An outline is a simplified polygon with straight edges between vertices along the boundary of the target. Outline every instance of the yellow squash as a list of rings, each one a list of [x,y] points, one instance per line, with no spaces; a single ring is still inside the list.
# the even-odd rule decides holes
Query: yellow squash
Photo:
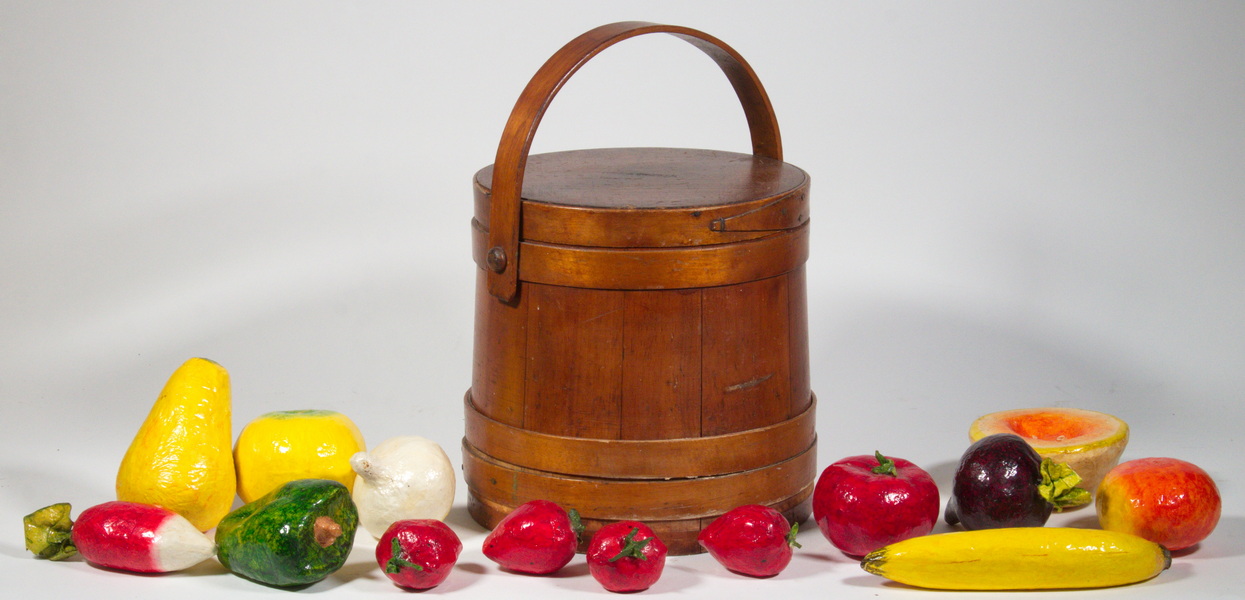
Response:
[[[354,423],[343,414],[326,410],[292,410],[267,413],[257,418],[244,427],[234,448],[234,458],[237,471],[237,491],[243,501],[250,503],[289,481],[311,478],[336,480],[352,490],[356,476],[350,464],[352,455],[366,449],[363,437]]]
[[[179,513],[202,531],[210,530],[228,513],[234,499],[236,480],[232,454],[231,393],[229,374],[221,365],[207,359],[191,358],[172,374],[123,457],[116,479],[117,500],[159,505]]]
[[[988,529],[932,535],[908,539],[879,549],[864,557],[860,566],[870,573],[912,586],[951,590],[1021,590],[1095,588],[1130,584],[1150,579],[1170,566],[1171,558],[1166,548],[1133,535],[1100,530],[1046,527]]]

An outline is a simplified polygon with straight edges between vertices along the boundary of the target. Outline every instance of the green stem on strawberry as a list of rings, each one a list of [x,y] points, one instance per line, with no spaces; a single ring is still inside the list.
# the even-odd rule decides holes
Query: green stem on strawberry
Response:
[[[879,465],[871,469],[871,473],[894,477],[898,476],[894,461],[886,457],[879,452],[875,450],[875,457],[878,461]]]
[[[623,539],[623,547],[619,553],[609,559],[609,562],[615,562],[623,558],[628,557],[636,558],[640,560],[648,560],[642,551],[647,544],[651,541],[651,537],[638,541],[633,538],[639,533],[639,528],[633,527],[629,533]]]
[[[386,565],[385,572],[394,574],[398,573],[404,568],[410,568],[417,571],[424,571],[423,566],[409,561],[403,558],[404,552],[398,539],[394,538],[392,541],[392,555]]]
[[[802,546],[796,539],[799,528],[799,522],[798,523],[792,524],[788,534],[787,533],[786,541],[788,545],[794,548],[802,548]]]
[[[570,520],[572,531],[574,532],[577,544],[583,542],[583,535],[585,528],[580,515],[576,509],[570,509],[568,512],[568,516]]]
[[[1090,492],[1077,486],[1083,480],[1072,468],[1062,463],[1057,463],[1049,458],[1045,458],[1040,465],[1042,480],[1038,487],[1039,494],[1051,504],[1057,512],[1065,509],[1088,504],[1092,499]]]

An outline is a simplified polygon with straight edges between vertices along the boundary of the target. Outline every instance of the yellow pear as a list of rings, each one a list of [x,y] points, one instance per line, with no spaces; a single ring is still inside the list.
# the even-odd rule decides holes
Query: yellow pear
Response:
[[[179,367],[171,376],[133,440],[122,461],[116,480],[117,500],[159,505],[179,513],[202,531],[212,529],[230,510],[236,491],[236,481],[232,450],[231,398],[229,374],[221,365],[207,359],[192,358]]]

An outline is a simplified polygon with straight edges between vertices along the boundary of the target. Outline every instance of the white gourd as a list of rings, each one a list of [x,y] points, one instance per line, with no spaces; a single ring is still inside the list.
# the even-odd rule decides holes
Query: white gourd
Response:
[[[391,524],[399,520],[416,519],[444,520],[452,507],[455,495],[455,472],[447,455],[437,443],[419,436],[400,436],[388,439],[374,447],[370,452],[359,452],[351,457],[351,466],[357,475],[353,489],[352,496],[358,511],[360,524],[375,537],[380,538]]]

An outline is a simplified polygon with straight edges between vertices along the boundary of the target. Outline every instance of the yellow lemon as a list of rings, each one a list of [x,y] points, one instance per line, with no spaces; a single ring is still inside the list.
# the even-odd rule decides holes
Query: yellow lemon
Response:
[[[366,448],[361,432],[350,419],[337,412],[325,410],[295,410],[273,412],[262,415],[244,427],[234,448],[234,460],[237,472],[237,491],[243,501],[249,503],[289,481],[310,478],[335,480],[352,489],[355,477],[349,458]]]
[[[203,532],[215,527],[233,504],[235,484],[234,462],[229,452],[232,439],[230,378],[226,370],[214,361],[192,357],[171,375],[124,456],[116,477],[117,500],[159,505],[179,513]]]

